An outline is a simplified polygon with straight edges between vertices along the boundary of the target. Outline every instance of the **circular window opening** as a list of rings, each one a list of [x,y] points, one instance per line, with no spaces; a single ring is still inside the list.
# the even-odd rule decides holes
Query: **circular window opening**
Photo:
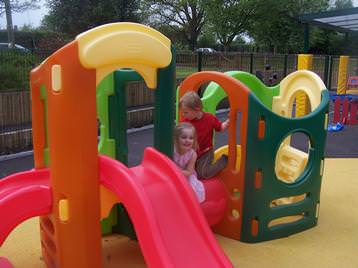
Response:
[[[306,168],[309,158],[310,141],[308,135],[302,132],[295,132],[285,138],[280,145],[276,155],[275,164],[275,172],[278,179],[283,182],[289,184],[295,183],[296,181],[304,171]]]

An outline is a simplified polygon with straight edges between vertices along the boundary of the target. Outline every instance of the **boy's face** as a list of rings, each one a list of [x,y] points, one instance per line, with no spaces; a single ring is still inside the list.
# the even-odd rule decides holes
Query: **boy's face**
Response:
[[[185,106],[182,106],[180,110],[181,112],[182,117],[188,120],[192,120],[198,118],[198,116],[200,112],[200,110],[196,110],[189,108]]]

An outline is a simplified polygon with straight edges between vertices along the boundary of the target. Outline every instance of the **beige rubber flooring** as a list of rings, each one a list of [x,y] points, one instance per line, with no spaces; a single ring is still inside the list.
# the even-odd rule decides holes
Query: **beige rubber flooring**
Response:
[[[339,267],[350,268],[358,268],[358,159],[344,159],[326,159],[322,188],[319,221],[318,226],[304,232],[282,239],[254,244],[248,244],[217,236],[218,241],[227,255],[231,260],[235,267],[251,267],[256,268],[260,267],[313,268],[335,268]],[[33,218],[23,223],[13,231],[0,249],[0,255],[8,258],[16,268],[40,268],[45,267],[40,254],[38,218]],[[137,242],[129,241],[126,237],[115,236],[103,239],[103,248],[104,268],[121,267],[146,267]]]

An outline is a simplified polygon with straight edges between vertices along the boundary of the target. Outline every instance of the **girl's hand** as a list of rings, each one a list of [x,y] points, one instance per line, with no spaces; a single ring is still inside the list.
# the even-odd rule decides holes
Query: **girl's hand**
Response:
[[[193,152],[193,154],[187,165],[185,169],[182,169],[183,174],[187,177],[188,177],[192,174],[194,173],[195,169],[195,165],[197,157],[197,156],[196,152]]]

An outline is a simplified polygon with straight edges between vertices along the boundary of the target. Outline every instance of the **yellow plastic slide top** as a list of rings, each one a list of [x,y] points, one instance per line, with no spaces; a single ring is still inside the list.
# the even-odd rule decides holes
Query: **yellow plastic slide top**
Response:
[[[138,72],[143,78],[149,88],[156,88],[157,80],[157,69],[167,67],[170,63],[172,58],[171,49],[171,41],[159,32],[149,27],[140,24],[132,23],[113,23],[101,26],[85,32],[76,37],[79,48],[79,55],[81,64],[86,68],[93,69],[97,69],[97,84],[107,75],[115,70],[122,68],[131,68]]]

